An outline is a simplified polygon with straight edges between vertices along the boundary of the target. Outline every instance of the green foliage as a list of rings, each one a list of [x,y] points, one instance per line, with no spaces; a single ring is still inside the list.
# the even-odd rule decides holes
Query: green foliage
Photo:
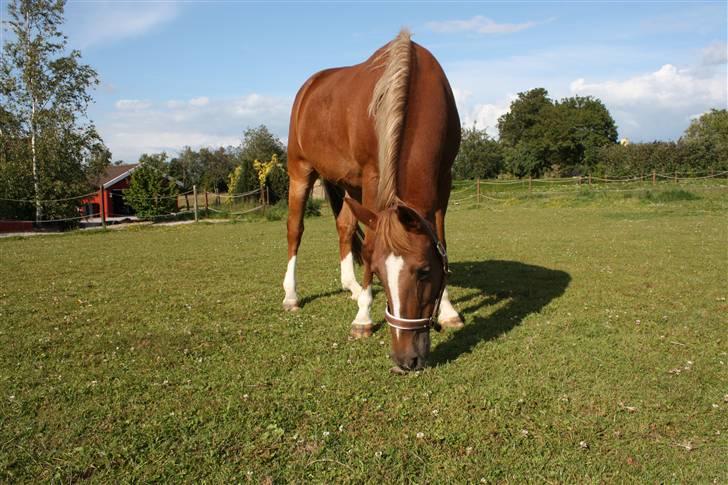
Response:
[[[124,193],[124,199],[134,210],[137,216],[141,218],[152,218],[156,216],[169,214],[177,210],[177,199],[178,189],[176,184],[165,176],[164,171],[165,154],[151,156],[143,155],[140,159],[142,165],[135,169],[131,177],[130,186]]]
[[[179,156],[172,159],[169,164],[169,175],[182,182],[185,188],[189,189],[196,185],[202,188],[201,185],[203,174],[206,168],[199,153],[194,151],[188,146],[182,150]]]
[[[453,178],[458,179],[495,178],[501,172],[504,162],[503,152],[499,143],[489,137],[485,130],[480,130],[474,125],[470,128],[463,128],[460,149],[452,166]]]
[[[278,164],[273,167],[267,178],[267,186],[269,190],[270,202],[273,203],[280,200],[287,201],[288,197],[289,180],[287,172],[285,168],[282,164]]]
[[[319,199],[314,199],[313,197],[309,196],[306,204],[304,213],[304,217],[317,217],[321,215],[321,210],[323,203],[323,201]]]
[[[507,146],[513,147],[523,140],[527,142],[534,138],[538,137],[537,129],[542,124],[543,112],[553,105],[546,89],[542,88],[536,88],[525,92],[518,93],[517,99],[511,103],[509,112],[501,116],[498,121],[498,126],[500,141]]]
[[[614,144],[617,140],[617,130],[613,119],[601,101],[590,97],[574,97],[555,102],[550,99],[546,90],[541,87],[518,95],[509,112],[499,118],[500,140],[504,147],[506,166],[513,175],[520,177],[528,175],[537,177],[549,173],[556,176],[586,173],[598,162],[598,151],[600,147]]]
[[[286,151],[282,142],[270,132],[265,125],[261,125],[255,128],[249,128],[245,130],[239,154],[240,160],[246,160],[251,162],[255,160],[267,161],[272,159],[275,154],[281,163],[286,164]]]
[[[199,154],[200,162],[204,169],[201,179],[202,189],[210,191],[225,191],[227,187],[229,174],[235,168],[236,164],[233,156],[221,147],[214,150],[206,148],[200,149]]]
[[[704,114],[697,119],[693,120],[680,141],[688,148],[690,165],[704,169],[709,168],[720,170],[728,170],[728,109],[714,109]]]
[[[34,204],[0,204],[0,212],[5,216],[28,218],[32,212],[36,220],[77,216],[77,200],[45,202],[40,200],[59,199],[90,191],[89,179],[101,172],[111,159],[92,123],[83,123],[88,104],[91,100],[90,89],[98,83],[96,72],[91,67],[80,62],[80,52],[76,50],[66,51],[66,38],[60,30],[63,20],[64,2],[44,0],[13,0],[8,5],[8,19],[6,24],[12,34],[4,44],[0,65],[0,165],[0,196],[8,198],[36,199]]]
[[[639,195],[641,199],[648,202],[661,203],[698,200],[701,198],[694,193],[683,189],[669,189],[671,190],[659,191],[646,191]]]

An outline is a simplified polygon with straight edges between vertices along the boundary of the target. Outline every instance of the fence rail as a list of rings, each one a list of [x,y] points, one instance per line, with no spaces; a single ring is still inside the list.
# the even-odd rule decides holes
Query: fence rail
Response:
[[[576,189],[587,187],[604,192],[634,192],[645,190],[645,185],[656,186],[671,182],[676,183],[688,181],[705,181],[709,179],[728,178],[728,171],[714,172],[675,172],[669,174],[653,172],[636,176],[613,177],[585,176],[553,178],[491,179],[479,179],[465,183],[458,181],[451,192],[450,204],[456,205],[473,200],[478,204],[483,200],[505,201],[514,199],[513,194],[520,188],[528,188],[528,195],[565,195],[574,194]],[[196,221],[200,212],[222,214],[233,216],[249,214],[258,211],[264,210],[268,203],[267,191],[258,189],[239,194],[232,194],[203,191],[198,193],[195,188],[183,193],[159,198],[176,198],[178,208],[184,205],[185,210],[162,215],[157,217],[175,217],[194,213]],[[54,199],[23,199],[0,197],[0,202],[22,203],[33,204],[40,203],[65,202],[87,198],[99,193],[96,191],[74,196]],[[106,219],[103,211],[91,214],[39,220],[22,220],[10,219],[14,222],[51,223],[58,222],[82,221],[99,217]],[[624,186],[632,183],[642,183],[641,188],[605,188],[615,184]],[[533,190],[544,185],[558,188],[571,186],[572,190]],[[247,199],[250,207],[241,207]],[[721,185],[712,188],[721,189],[727,186]],[[155,199],[151,197],[146,200]]]

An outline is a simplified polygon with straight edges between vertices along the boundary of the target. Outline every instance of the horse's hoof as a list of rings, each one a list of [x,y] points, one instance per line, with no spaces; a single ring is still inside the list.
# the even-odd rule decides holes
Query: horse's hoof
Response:
[[[396,365],[389,369],[392,374],[399,375],[407,375],[408,373],[409,372]]]
[[[350,335],[356,339],[369,337],[373,335],[373,328],[374,328],[373,324],[357,324],[352,324]]]
[[[463,328],[464,324],[462,320],[459,316],[455,316],[442,320],[440,320],[439,323],[442,327],[447,328],[454,329],[458,329]]]
[[[300,310],[300,308],[297,301],[293,300],[294,301],[290,301],[284,300],[283,304],[283,308],[286,312],[287,311],[295,312]]]

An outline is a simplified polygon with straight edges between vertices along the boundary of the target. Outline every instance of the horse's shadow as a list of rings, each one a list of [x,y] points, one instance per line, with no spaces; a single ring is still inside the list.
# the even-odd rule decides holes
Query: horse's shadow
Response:
[[[563,294],[572,279],[567,272],[511,261],[480,261],[454,262],[449,266],[452,272],[447,286],[473,290],[457,292],[464,295],[456,297],[452,302],[465,318],[466,322],[464,327],[454,332],[451,338],[439,344],[432,351],[429,359],[431,366],[438,366],[456,359],[462,354],[470,352],[479,342],[491,340],[509,331],[521,323],[527,315],[538,312],[554,299]],[[478,315],[479,310],[490,305],[502,305],[487,316]]]

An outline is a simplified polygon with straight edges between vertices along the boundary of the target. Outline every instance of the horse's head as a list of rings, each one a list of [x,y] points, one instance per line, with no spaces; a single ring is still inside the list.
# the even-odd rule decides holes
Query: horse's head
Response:
[[[439,330],[436,314],[445,284],[447,273],[447,256],[430,223],[415,210],[402,203],[397,204],[375,213],[348,197],[346,200],[356,217],[370,229],[365,242],[364,251],[373,273],[377,275],[385,290],[387,299],[386,318],[392,338],[392,348],[391,357],[400,368],[406,370],[419,370],[425,366],[430,347],[429,328],[434,327]]]

